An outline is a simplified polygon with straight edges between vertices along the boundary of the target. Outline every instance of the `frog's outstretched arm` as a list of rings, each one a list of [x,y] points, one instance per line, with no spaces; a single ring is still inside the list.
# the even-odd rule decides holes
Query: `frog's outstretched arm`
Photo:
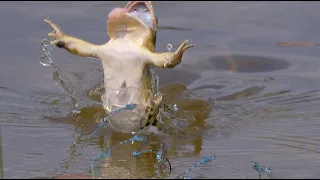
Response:
[[[95,45],[87,42],[78,38],[67,35],[61,30],[59,26],[53,23],[50,20],[46,19],[44,21],[50,25],[54,30],[54,32],[48,34],[48,36],[53,38],[56,39],[50,43],[53,44],[60,48],[63,48],[70,52],[70,53],[84,57],[88,57],[99,58],[99,45]]]
[[[175,52],[157,53],[149,52],[145,54],[146,56],[148,66],[149,65],[161,68],[173,68],[177,65],[181,63],[183,53],[188,49],[196,46],[192,44],[188,45],[187,46],[188,40],[185,40],[179,47]]]

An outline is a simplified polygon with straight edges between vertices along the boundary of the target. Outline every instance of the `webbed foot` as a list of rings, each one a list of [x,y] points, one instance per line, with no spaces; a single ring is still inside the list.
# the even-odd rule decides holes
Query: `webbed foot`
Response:
[[[164,65],[165,68],[170,68],[174,67],[180,63],[181,63],[182,56],[185,51],[190,48],[195,47],[195,45],[193,44],[189,44],[188,46],[188,40],[185,40],[173,54],[173,55],[170,56],[172,57],[168,57],[168,60]]]

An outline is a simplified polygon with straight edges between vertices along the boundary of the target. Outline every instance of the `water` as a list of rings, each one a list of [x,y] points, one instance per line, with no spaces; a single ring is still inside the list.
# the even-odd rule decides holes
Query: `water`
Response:
[[[173,69],[155,69],[159,77],[159,86],[164,98],[164,102],[177,106],[186,115],[194,115],[194,120],[191,126],[187,127],[188,138],[170,138],[166,140],[170,145],[167,155],[170,160],[173,170],[169,178],[174,178],[203,158],[216,154],[215,160],[191,171],[187,176],[205,178],[258,178],[258,173],[250,167],[252,161],[272,167],[275,178],[320,178],[319,166],[320,160],[319,116],[320,58],[319,47],[280,47],[275,44],[280,41],[304,41],[316,43],[320,41],[316,36],[320,27],[318,20],[320,4],[313,2],[154,2],[159,22],[157,51],[167,51],[166,46],[169,43],[175,48],[186,39],[197,46],[186,52],[181,64]],[[2,134],[4,178],[26,178],[71,173],[89,174],[90,160],[107,146],[118,143],[131,137],[118,133],[112,133],[105,128],[81,149],[82,140],[93,132],[97,124],[92,120],[98,120],[102,113],[100,97],[103,90],[100,86],[102,75],[100,62],[94,59],[77,57],[55,47],[51,52],[52,59],[60,69],[53,71],[52,66],[45,67],[39,63],[39,56],[43,53],[39,43],[53,30],[42,20],[48,17],[67,33],[96,44],[105,43],[108,39],[106,35],[106,16],[115,6],[123,6],[124,2],[1,2],[0,18],[6,23],[0,30],[2,34],[0,68],[0,118]],[[107,163],[103,171],[110,177],[149,177],[158,177],[152,165],[157,162],[153,155],[142,155],[139,162],[132,158],[130,153],[137,150],[139,143],[117,149],[113,154],[112,163]],[[149,148],[160,151],[162,147],[160,141],[151,137]],[[55,82],[68,79],[66,87],[71,87],[63,92]]]

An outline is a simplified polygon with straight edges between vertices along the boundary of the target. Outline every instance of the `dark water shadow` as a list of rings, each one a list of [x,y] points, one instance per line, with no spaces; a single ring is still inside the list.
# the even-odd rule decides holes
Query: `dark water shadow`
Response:
[[[223,70],[227,70],[235,72],[251,73],[258,72],[270,72],[278,70],[280,70],[288,68],[291,64],[288,62],[284,60],[271,58],[267,57],[252,56],[238,55],[228,55],[226,56],[219,56],[213,57],[209,59],[209,62],[213,64],[216,69]]]

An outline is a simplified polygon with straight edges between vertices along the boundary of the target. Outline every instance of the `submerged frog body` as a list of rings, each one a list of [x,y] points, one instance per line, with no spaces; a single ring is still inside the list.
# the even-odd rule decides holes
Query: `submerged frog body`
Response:
[[[187,39],[181,44],[175,52],[167,52],[159,53],[155,52],[155,48],[157,27],[157,20],[151,1],[129,1],[124,8],[115,8],[108,14],[107,33],[110,39],[106,44],[100,45],[95,45],[64,33],[58,26],[47,19],[44,20],[54,29],[54,32],[47,34],[54,39],[53,44],[60,48],[64,48],[70,53],[84,57],[90,57],[100,59],[103,67],[104,77],[105,94],[101,97],[106,113],[110,113],[129,104],[135,104],[138,106],[132,110],[124,110],[113,114],[109,119],[110,126],[118,131],[128,133],[135,132],[152,127],[157,127],[157,121],[156,117],[159,111],[159,107],[162,97],[160,93],[154,94],[153,85],[155,80],[151,68],[153,67],[168,68],[172,68],[181,63],[183,53],[194,45],[188,45]],[[158,128],[152,128],[153,130]]]

